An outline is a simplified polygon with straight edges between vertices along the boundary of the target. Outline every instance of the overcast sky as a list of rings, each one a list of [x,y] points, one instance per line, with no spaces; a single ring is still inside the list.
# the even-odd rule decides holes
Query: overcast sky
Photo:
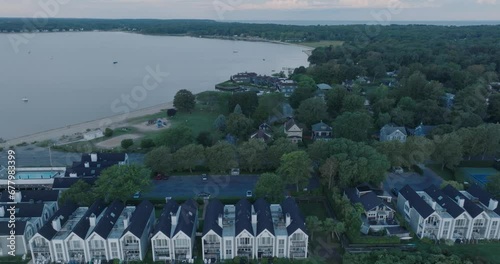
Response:
[[[418,20],[424,21],[435,20],[500,20],[500,4],[495,0],[0,0],[0,17],[33,17],[45,15],[51,17],[106,18],[157,18],[162,19],[185,18],[201,18],[221,20],[346,20],[381,21],[385,22],[389,21]],[[59,3],[55,6],[44,7],[42,3]]]

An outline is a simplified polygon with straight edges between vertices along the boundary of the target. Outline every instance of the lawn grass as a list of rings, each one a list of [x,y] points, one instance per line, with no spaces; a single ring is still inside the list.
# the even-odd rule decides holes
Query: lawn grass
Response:
[[[174,117],[170,118],[171,123],[173,127],[181,125],[185,125],[191,129],[195,138],[199,133],[205,131],[210,132],[214,132],[214,122],[216,118],[217,118],[219,114],[215,112],[208,111],[201,106],[197,106],[197,109],[196,109],[190,113],[184,113],[180,112]]]
[[[441,248],[450,252],[451,253],[462,257],[473,258],[480,256],[484,259],[488,260],[490,264],[491,263],[500,263],[500,243],[496,242],[490,243],[467,244],[448,246],[442,245]]]
[[[324,219],[328,218],[328,215],[325,207],[323,203],[315,202],[300,202],[298,205],[303,215],[307,218],[307,216],[317,216],[319,220],[324,220]]]
[[[345,41],[319,41],[317,42],[307,42],[299,43],[302,45],[314,48],[323,47],[333,46],[335,47],[342,46],[344,42]]]
[[[446,181],[455,181],[455,175],[453,171],[445,167],[444,169],[441,169],[441,165],[439,164],[430,164],[426,166],[433,171]]]

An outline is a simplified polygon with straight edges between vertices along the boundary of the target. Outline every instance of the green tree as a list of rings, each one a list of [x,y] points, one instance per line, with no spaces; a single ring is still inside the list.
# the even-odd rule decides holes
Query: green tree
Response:
[[[255,139],[250,139],[249,141],[245,142],[238,148],[238,152],[240,156],[240,166],[244,169],[249,170],[247,171],[253,172],[256,170],[262,169],[264,164],[262,163],[264,162],[263,158],[267,149],[267,144],[261,140]]]
[[[252,117],[255,121],[255,122],[259,123],[266,122],[270,116],[276,115],[276,113],[281,113],[281,106],[285,101],[285,96],[281,93],[268,93],[270,94],[265,94],[259,97],[259,102],[257,108]]]
[[[401,142],[396,140],[392,140],[394,141],[376,142],[375,147],[378,152],[386,156],[390,163],[392,167],[397,167],[404,166],[407,164],[406,163],[403,156],[404,154],[404,143]]]
[[[430,159],[435,149],[435,147],[432,140],[423,137],[413,136],[409,136],[404,144],[403,151],[403,162],[404,160],[403,166],[410,167],[410,166],[422,164]]]
[[[238,114],[234,113],[229,115],[229,117],[227,121],[227,132],[239,138],[240,139],[246,139],[251,132],[251,130],[253,126],[253,121],[242,114]]]
[[[366,113],[362,112],[356,112],[352,113],[350,112],[345,112],[336,118],[333,124],[334,129],[336,137],[349,139],[355,141],[364,141],[368,139],[369,134],[373,128],[373,121],[370,115]]]
[[[317,98],[310,98],[305,100],[301,102],[299,107],[297,111],[297,116],[298,120],[306,124],[307,127],[310,127],[312,125],[328,118],[327,109],[326,105],[322,99],[315,97]]]
[[[256,93],[251,91],[247,92],[243,92],[233,93],[230,98],[229,100],[228,107],[229,112],[232,113],[235,109],[236,105],[240,105],[242,112],[245,116],[249,116],[253,115],[254,112],[258,105],[258,97]]]
[[[330,90],[325,94],[325,98],[327,105],[327,110],[330,115],[334,117],[335,117],[341,114],[343,105],[344,99],[348,94],[348,93],[345,89],[337,87],[332,87],[334,88]]]
[[[495,174],[488,177],[488,181],[486,185],[486,189],[491,195],[497,199],[500,199],[500,174]]]
[[[498,94],[494,94],[489,97],[489,104],[487,110],[487,114],[488,112],[490,122],[495,123],[500,123],[500,93],[496,93]]]
[[[194,168],[199,164],[203,163],[205,158],[204,153],[204,147],[200,145],[193,144],[189,144],[181,148],[173,154],[174,161],[175,163],[176,169],[180,171],[184,170],[188,170],[192,173]]]
[[[201,131],[198,135],[196,139],[196,142],[201,145],[205,147],[209,147],[213,145],[213,139],[211,133],[207,131]]]
[[[106,137],[110,137],[112,136],[114,131],[112,131],[114,130],[110,128],[106,128],[104,132],[104,136]]]
[[[156,146],[165,146],[170,147],[171,151],[174,152],[182,147],[187,145],[193,143],[194,139],[192,129],[183,125],[167,129],[158,136],[156,140]]]
[[[463,184],[456,181],[443,181],[441,184],[440,189],[441,187],[441,189],[446,187],[446,186],[450,185],[456,189],[459,190],[464,190],[464,186]]]
[[[125,139],[121,141],[121,147],[126,150],[134,144],[134,143],[133,139]]]
[[[174,160],[169,148],[165,146],[161,146],[152,150],[145,155],[144,162],[145,166],[155,173],[168,174],[174,170],[175,166]]]
[[[270,202],[274,203],[278,203],[282,201],[284,193],[284,185],[283,181],[281,177],[273,173],[265,173],[260,176],[255,187],[255,196],[258,198],[266,198]]]
[[[338,171],[339,164],[338,160],[334,157],[333,156],[329,158],[328,158],[323,165],[322,164],[319,170],[320,171],[320,175],[326,184],[329,190],[332,188],[335,181],[335,176],[337,175]]]
[[[315,89],[310,87],[300,87],[296,89],[295,89],[291,96],[289,98],[289,102],[292,107],[292,108],[297,109],[300,105],[301,102],[314,96]]]
[[[58,201],[60,206],[68,202],[72,202],[77,204],[80,206],[90,206],[97,198],[92,190],[92,186],[84,181],[80,179],[69,188],[69,189],[62,192],[59,201]]]
[[[460,137],[455,133],[451,133],[440,136],[438,135],[434,137],[433,141],[435,146],[435,150],[432,156],[433,160],[437,162],[441,163],[443,170],[446,165],[447,168],[454,169],[462,160],[463,154],[463,150]]]
[[[267,152],[267,164],[270,170],[271,169],[276,169],[280,166],[281,158],[284,154],[299,150],[297,144],[292,143],[291,141],[285,138],[278,138],[278,139],[274,141],[272,145],[269,148]]]
[[[342,103],[342,112],[352,112],[361,111],[365,108],[364,104],[365,102],[365,98],[361,96],[354,94],[348,94],[343,98]]]
[[[336,221],[332,218],[327,218],[323,221],[322,228],[323,226],[323,231],[326,232],[330,233],[330,234],[332,238],[334,237],[334,233],[336,233],[340,235],[344,233],[345,231],[345,227],[344,223],[337,221]]]
[[[116,199],[120,200],[124,202],[129,199],[130,199],[133,194],[138,191],[146,191],[151,186],[150,171],[139,165],[117,165],[104,169],[96,182],[94,190],[98,197],[103,199],[104,201],[109,202]]]
[[[185,89],[183,89],[178,91],[174,97],[174,101],[173,103],[174,105],[179,111],[188,112],[192,111],[195,107],[195,101],[196,97],[189,91]]]
[[[232,168],[238,167],[238,163],[236,157],[236,152],[234,146],[226,142],[222,141],[217,143],[213,146],[205,149],[205,154],[207,165],[212,173],[221,173],[223,174],[228,172]]]
[[[298,192],[300,188],[305,188],[311,175],[310,171],[311,161],[305,151],[295,151],[290,153],[284,154],[281,158],[281,164],[277,171],[277,172],[283,179],[285,183],[291,184],[295,184]]]
[[[243,114],[241,107],[239,104],[237,104],[234,109],[233,112],[233,113],[238,114]]]
[[[307,229],[311,232],[311,239],[313,239],[314,233],[315,232],[321,231],[322,227],[322,223],[318,218],[317,216],[307,216],[305,220]]]
[[[222,132],[226,130],[226,120],[225,116],[221,114],[221,115],[218,116],[214,122],[214,126],[217,130]]]

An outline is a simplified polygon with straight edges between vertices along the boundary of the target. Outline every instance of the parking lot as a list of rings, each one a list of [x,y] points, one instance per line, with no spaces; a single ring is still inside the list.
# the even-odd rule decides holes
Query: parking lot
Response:
[[[407,184],[415,190],[423,190],[432,185],[440,186],[443,180],[436,174],[431,170],[427,168],[423,168],[423,175],[413,172],[408,172],[400,174],[393,173],[389,173],[383,183],[384,190],[391,193],[391,189],[395,188],[399,190]]]
[[[224,198],[245,197],[248,190],[253,190],[258,179],[259,175],[239,175],[235,176],[223,175],[209,175],[205,182],[200,174],[195,176],[171,176],[166,180],[157,180],[153,181],[153,187],[151,191],[143,194],[143,197],[148,198],[162,198],[166,197],[181,198],[186,198],[193,197],[201,193],[209,193],[211,198]]]

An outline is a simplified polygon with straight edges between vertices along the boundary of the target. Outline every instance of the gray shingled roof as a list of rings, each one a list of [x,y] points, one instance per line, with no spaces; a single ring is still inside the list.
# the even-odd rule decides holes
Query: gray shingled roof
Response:
[[[90,224],[89,217],[93,215],[97,217],[102,213],[106,206],[105,205],[101,200],[97,200],[97,201],[93,203],[74,227],[72,231],[74,234],[83,239],[85,239],[89,230],[90,226]]]
[[[409,185],[405,185],[399,192],[399,195],[402,195],[409,203],[410,207],[414,208],[420,215],[421,217],[426,218],[431,215],[434,211],[431,206],[426,203]]]
[[[25,221],[17,220],[15,224],[15,234],[19,236],[20,234],[20,236],[24,235],[25,229],[27,222]],[[9,222],[7,221],[0,221],[0,236],[6,236],[10,235],[11,229],[11,227],[9,227]]]
[[[21,202],[30,202],[31,199],[35,202],[40,201],[47,202],[54,201],[54,202],[58,201],[59,195],[59,190],[22,190],[21,193],[22,199],[21,197]],[[7,191],[3,191],[0,198],[0,202],[11,202],[9,195]]]
[[[49,240],[51,240],[57,232],[57,231],[53,229],[52,222],[54,220],[58,218],[60,219],[61,225],[61,226],[65,226],[64,225],[71,215],[76,211],[78,207],[76,204],[72,203],[67,203],[67,204],[63,206],[57,211],[56,211],[52,217],[48,219],[47,223],[41,228],[38,231],[39,234]]]
[[[171,214],[176,214],[178,210],[179,206],[176,201],[171,199],[165,204],[157,224],[155,228],[153,233],[154,235],[158,233],[159,232],[161,232],[170,238],[171,236],[171,231],[172,225],[171,218]]]
[[[454,219],[466,211],[457,204],[449,197],[445,194],[438,188],[434,185],[432,185],[430,186],[424,190],[433,200],[448,212]]]
[[[173,235],[174,236],[181,231],[187,235],[190,236],[195,228],[195,224],[197,215],[197,210],[198,204],[192,199],[190,199],[183,203],[181,206],[177,222],[177,225]]]
[[[365,210],[365,211],[369,211],[376,207],[380,205],[386,205],[382,199],[380,198],[372,191],[367,192],[360,196],[358,196],[356,189],[357,188],[350,188],[345,191],[346,195],[350,201],[354,204],[358,203],[362,204],[362,205]]]
[[[318,131],[325,132],[332,132],[332,127],[323,122],[319,122],[319,123],[312,125],[312,131],[314,132]]]
[[[249,233],[253,235],[254,234],[253,229],[251,222],[251,206],[250,202],[246,199],[241,199],[235,206],[235,214],[236,212],[235,219],[235,235],[239,235],[244,230],[248,231]]]
[[[120,216],[120,215],[125,207],[125,206],[121,201],[115,200],[114,202],[109,205],[104,213],[103,217],[100,219],[93,231],[94,232],[103,238],[106,239]]]
[[[284,216],[286,217],[287,214],[289,214],[291,219],[291,224],[287,227],[287,231],[289,235],[300,229],[304,232],[307,233],[307,231],[305,223],[305,219],[301,213],[294,199],[290,197],[288,197],[283,201],[281,205]]]
[[[219,215],[223,215],[224,206],[219,200],[215,199],[210,201],[206,208],[204,222],[203,232],[203,236],[207,234],[210,230],[214,231],[217,234],[222,237],[222,227],[218,225],[218,221]]]
[[[457,189],[450,185],[447,185],[442,191],[444,192],[443,193],[450,197],[452,200],[457,201],[457,198],[464,199],[464,206],[463,208],[474,218],[476,217],[483,212],[483,210],[469,199],[459,192]]]
[[[254,209],[257,215],[257,231],[256,235],[257,235],[261,234],[265,229],[269,232],[274,235],[274,226],[271,212],[269,203],[265,200],[263,198],[259,198],[254,204]]]
[[[124,230],[123,234],[125,234],[130,231],[133,234],[137,237],[141,237],[143,232],[146,227],[147,223],[154,208],[153,204],[147,200],[143,200],[139,205],[137,205],[130,219],[130,223],[126,229]]]
[[[20,204],[15,204],[15,207],[17,212],[15,213],[16,217],[42,217],[43,210],[46,204],[42,203],[18,203]],[[7,204],[5,205],[0,205],[1,208],[3,206],[5,210],[6,210],[11,206]],[[10,215],[7,211],[4,212],[6,212],[3,218],[8,218]]]

